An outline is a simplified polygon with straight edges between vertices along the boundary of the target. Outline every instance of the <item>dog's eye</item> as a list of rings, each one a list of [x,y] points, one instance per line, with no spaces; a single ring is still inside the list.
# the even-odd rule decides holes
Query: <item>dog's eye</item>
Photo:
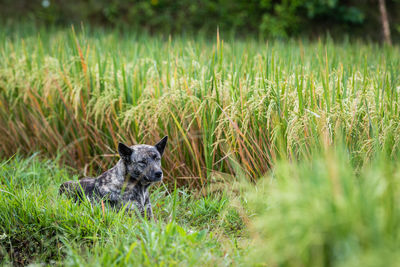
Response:
[[[156,161],[161,159],[156,155],[155,155],[152,157],[154,161],[155,159]]]
[[[145,166],[147,164],[146,161],[139,161],[138,163],[143,166]]]

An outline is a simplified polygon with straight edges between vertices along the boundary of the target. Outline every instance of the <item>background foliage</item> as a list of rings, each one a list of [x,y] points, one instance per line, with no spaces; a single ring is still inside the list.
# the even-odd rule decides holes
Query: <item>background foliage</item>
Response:
[[[7,21],[18,21],[22,18],[46,24],[67,24],[84,22],[99,25],[112,26],[166,33],[181,32],[194,32],[198,30],[215,33],[217,25],[223,31],[232,31],[241,34],[251,33],[269,37],[283,37],[303,35],[314,36],[328,31],[332,34],[339,36],[346,34],[377,39],[381,37],[380,15],[377,0],[292,0],[238,0],[234,1],[224,0],[100,0],[73,0],[69,1],[57,0],[0,0],[0,16]],[[400,0],[386,1],[392,28],[393,38],[398,38],[400,31]]]

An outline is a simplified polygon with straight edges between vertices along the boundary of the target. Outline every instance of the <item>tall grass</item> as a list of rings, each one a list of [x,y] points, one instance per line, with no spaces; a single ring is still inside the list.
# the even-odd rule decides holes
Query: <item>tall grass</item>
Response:
[[[254,243],[247,258],[249,265],[256,266],[267,263],[272,266],[398,266],[400,258],[400,209],[398,204],[400,200],[399,163],[389,160],[383,156],[376,157],[369,166],[358,169],[352,166],[349,154],[342,151],[331,152],[317,155],[311,159],[295,163],[284,161],[277,163],[274,173],[261,180],[256,187],[252,187],[246,197],[252,218],[251,231]]]
[[[335,43],[328,39],[314,42],[298,41],[227,40],[217,34],[215,40],[199,37],[144,36],[133,33],[84,29],[40,29],[26,26],[0,29],[0,153],[4,156],[11,156],[17,151],[28,154],[34,151],[41,151],[48,156],[59,155],[65,163],[93,174],[95,167],[106,168],[113,162],[118,141],[130,143],[154,143],[164,135],[170,135],[170,141],[163,165],[167,179],[178,179],[178,184],[203,185],[218,172],[235,174],[234,162],[238,162],[249,179],[254,179],[264,174],[278,159],[310,158],[313,150],[329,146],[341,139],[352,156],[352,160],[359,163],[369,159],[375,151],[383,151],[388,155],[397,156],[400,132],[399,117],[400,56],[399,47],[384,47],[369,43]]]

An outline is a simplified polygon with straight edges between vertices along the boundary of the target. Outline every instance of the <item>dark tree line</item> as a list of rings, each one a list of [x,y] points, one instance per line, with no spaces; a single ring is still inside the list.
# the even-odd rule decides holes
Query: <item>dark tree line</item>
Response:
[[[45,24],[67,24],[84,22],[94,25],[113,26],[144,30],[151,32],[194,32],[200,30],[205,32],[214,33],[217,26],[223,31],[231,31],[240,34],[257,34],[262,36],[283,38],[293,36],[317,36],[328,31],[331,35],[338,36],[348,35],[360,37],[365,37],[377,40],[384,38],[387,43],[391,43],[391,32],[394,39],[400,39],[400,0],[263,0],[67,0],[0,0],[0,13],[3,23],[23,20],[32,20]]]

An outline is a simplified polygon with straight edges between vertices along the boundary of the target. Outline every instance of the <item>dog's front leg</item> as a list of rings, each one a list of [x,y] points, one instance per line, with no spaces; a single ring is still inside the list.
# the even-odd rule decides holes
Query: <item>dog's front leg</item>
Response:
[[[156,221],[156,220],[153,214],[152,207],[151,202],[150,204],[150,199],[147,193],[145,196],[144,204],[144,208],[146,212],[146,217],[148,220],[152,220]]]
[[[126,206],[126,212],[133,214],[131,213],[133,213],[137,215],[138,216],[140,216],[149,220],[154,220],[154,218],[152,208],[150,203],[147,203],[144,205],[136,201],[129,201],[125,204]]]
[[[146,217],[148,220],[152,220],[156,221],[156,220],[153,214],[152,207],[150,203],[148,203],[145,208],[146,208]]]

